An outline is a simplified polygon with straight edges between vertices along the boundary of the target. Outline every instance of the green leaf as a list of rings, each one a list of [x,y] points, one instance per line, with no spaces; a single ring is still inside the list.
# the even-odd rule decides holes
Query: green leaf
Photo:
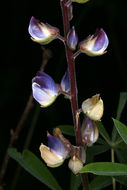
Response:
[[[36,178],[43,183],[49,187],[50,189],[55,190],[62,190],[60,186],[59,185],[56,180],[47,168],[33,153],[27,150],[24,150],[22,154],[18,152],[17,151],[15,148],[9,148],[8,150],[8,154],[15,160],[27,171]]]
[[[82,3],[86,3],[90,0],[72,0],[75,2]]]
[[[72,172],[71,175],[70,186],[70,190],[78,190],[81,184],[81,176],[79,175],[74,175]]]
[[[115,151],[118,161],[122,163],[127,164],[127,154],[125,150],[125,149],[121,150],[119,149],[115,149]],[[126,150],[127,150],[127,149],[126,149]]]
[[[105,152],[109,150],[111,148],[107,145],[95,145],[91,147],[89,147],[87,148],[86,153],[87,157],[86,155],[86,163],[90,163],[93,162],[94,158],[94,156],[98,155]]]
[[[69,125],[60,125],[55,127],[58,128],[62,131],[63,135],[64,134],[72,136],[75,136],[74,127],[75,126]]]
[[[123,150],[127,149],[127,144],[123,141],[121,137],[120,136],[120,140],[115,142],[115,146],[114,147],[115,149],[119,149]]]
[[[116,119],[119,120],[121,116],[123,110],[127,101],[127,92],[121,92],[120,95],[120,97],[117,110],[117,114]]]
[[[106,130],[101,122],[96,122],[97,125],[100,133],[101,135],[110,146],[111,143],[110,138]]]
[[[126,186],[127,188],[127,176],[115,176],[115,178],[114,176],[115,180],[121,184]]]
[[[110,147],[106,145],[95,145],[91,147],[88,147],[88,151],[95,156],[96,155],[98,155],[105,152],[110,149]]]
[[[113,119],[113,121],[118,132],[121,137],[126,144],[127,144],[127,126],[122,123],[119,121],[115,119]]]
[[[105,162],[95,162],[97,163],[92,163],[88,164],[81,169],[80,172],[81,173],[92,173],[97,175],[112,176],[116,176],[127,175],[127,165],[119,163]]]
[[[101,190],[106,187],[110,185],[111,183],[112,185],[112,181],[111,177],[105,176],[96,176],[98,177],[94,177],[96,178],[92,180],[90,184],[90,190]]]
[[[106,143],[105,140],[101,138],[98,138],[97,142],[98,144],[107,145],[107,141]]]
[[[120,120],[121,115],[127,101],[127,92],[121,92],[120,95],[119,101],[117,109],[116,119],[119,120]],[[118,134],[116,129],[114,125],[113,127],[112,134],[112,141],[115,142],[117,138]]]

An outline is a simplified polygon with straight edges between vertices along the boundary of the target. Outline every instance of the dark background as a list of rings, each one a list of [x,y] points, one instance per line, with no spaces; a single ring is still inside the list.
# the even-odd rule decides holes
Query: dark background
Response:
[[[9,142],[10,136],[10,129],[15,129],[16,126],[25,107],[31,91],[31,81],[40,67],[42,60],[42,53],[41,46],[32,41],[28,33],[28,27],[31,16],[33,16],[43,22],[59,28],[62,36],[63,34],[62,18],[60,9],[59,0],[25,1],[10,0],[3,3],[1,7],[2,12],[1,19],[1,64],[0,71],[1,95],[0,102],[1,114],[0,124],[1,122],[0,133],[0,165],[1,163]],[[97,28],[103,28],[109,37],[109,44],[107,52],[105,55],[98,57],[89,57],[82,53],[76,60],[76,70],[79,101],[80,107],[83,100],[99,92],[104,101],[105,109],[102,121],[111,135],[112,123],[111,117],[115,117],[120,91],[127,91],[127,65],[126,61],[127,47],[127,0],[91,0],[86,4],[80,4],[74,3],[73,11],[74,17],[70,24],[75,26],[80,42],[89,35],[94,33]],[[48,129],[51,133],[53,127],[62,124],[72,124],[72,118],[69,100],[64,99],[61,95],[52,106],[44,109],[41,109],[30,145],[29,149],[39,157],[40,155],[38,148],[42,142],[46,143],[46,132]],[[46,67],[45,72],[52,76],[56,83],[59,83],[67,67],[66,63],[64,46],[61,41],[56,40],[45,46],[50,49],[51,49],[53,56]],[[32,188],[38,188],[47,189],[47,187],[42,184],[22,169],[15,189]],[[35,105],[30,113],[18,140],[15,146],[21,152],[23,148],[28,135],[28,131],[30,127],[37,102],[34,101]],[[50,170],[55,174],[57,174],[57,178],[64,189],[68,189],[70,174],[67,168],[67,162],[60,168]],[[9,189],[14,188],[12,185],[15,180],[14,179],[16,172],[17,163],[11,159],[9,165],[4,182],[4,188]],[[125,107],[122,118],[123,122],[127,124],[126,109]],[[108,161],[109,157],[107,156],[106,160]]]

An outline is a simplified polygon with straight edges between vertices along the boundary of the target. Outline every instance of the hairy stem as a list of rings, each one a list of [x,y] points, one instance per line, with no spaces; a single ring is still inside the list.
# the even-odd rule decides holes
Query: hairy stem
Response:
[[[61,8],[63,17],[64,33],[65,41],[65,47],[67,60],[69,71],[70,76],[71,92],[71,104],[73,117],[75,129],[76,138],[76,142],[78,146],[80,146],[82,142],[81,139],[80,125],[79,120],[78,107],[77,90],[76,78],[75,71],[74,57],[72,51],[69,47],[67,41],[67,36],[70,29],[70,21],[69,23],[68,13],[67,0],[60,0],[61,4]],[[84,190],[89,190],[89,187],[87,178],[86,174],[82,174],[82,178],[83,186]]]

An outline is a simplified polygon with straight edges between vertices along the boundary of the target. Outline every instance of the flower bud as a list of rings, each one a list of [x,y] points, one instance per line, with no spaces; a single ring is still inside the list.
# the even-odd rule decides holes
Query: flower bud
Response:
[[[61,87],[62,91],[67,92],[67,93],[70,92],[70,82],[69,75],[69,71],[67,68],[67,70],[62,78],[61,83]]]
[[[58,29],[47,24],[42,23],[33,17],[31,17],[31,18],[28,30],[32,40],[39,43],[43,45],[50,43],[52,40],[56,39],[59,32],[59,30]]]
[[[75,156],[73,156],[69,161],[68,166],[72,171],[75,175],[76,174],[82,169],[83,165],[84,164],[80,161],[82,160],[80,160]]]
[[[58,95],[57,88],[55,83],[53,79],[47,74],[43,72],[39,72],[39,76],[37,76],[34,78],[33,78],[32,82],[32,86],[33,96],[36,101],[40,103],[41,107],[46,107],[52,104],[55,100]]]
[[[102,99],[101,99],[99,94],[92,96],[92,98],[89,98],[82,103],[82,111],[91,119],[96,121],[101,119],[101,118],[103,114],[104,107]]]
[[[72,20],[73,16],[73,7],[71,3],[67,8],[68,8],[68,16],[69,20]]]
[[[90,146],[97,141],[99,134],[99,132],[97,126],[94,121],[89,118],[90,117],[85,116],[85,117],[82,124],[81,131],[82,139],[83,143],[88,145],[89,146]]]
[[[70,0],[73,2],[81,3],[82,4],[88,2],[90,0]]]
[[[92,56],[98,56],[103,54],[107,52],[105,51],[109,43],[108,37],[107,36],[103,29],[99,29],[101,30],[97,30],[95,34],[93,35],[88,36],[87,39],[80,43],[80,51],[87,54],[87,55]]]
[[[42,144],[41,143],[40,150],[42,159],[44,160],[49,167],[57,167],[61,165],[64,161],[66,157],[66,150],[63,144],[56,138],[48,134],[48,147]]]
[[[78,37],[75,31],[74,25],[71,30],[68,34],[67,38],[68,42],[67,40],[68,44],[69,48],[70,46],[70,49],[75,50],[78,42]]]

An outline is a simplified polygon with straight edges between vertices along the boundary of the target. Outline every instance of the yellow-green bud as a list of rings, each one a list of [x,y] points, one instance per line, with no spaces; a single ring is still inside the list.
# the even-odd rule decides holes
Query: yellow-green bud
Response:
[[[83,165],[83,164],[80,159],[79,159],[75,156],[73,156],[69,161],[68,166],[72,171],[75,175],[76,174],[82,169]]]
[[[102,99],[101,99],[99,94],[92,96],[92,98],[89,98],[82,103],[82,111],[91,119],[96,121],[101,119],[102,115],[103,115],[104,107]]]

